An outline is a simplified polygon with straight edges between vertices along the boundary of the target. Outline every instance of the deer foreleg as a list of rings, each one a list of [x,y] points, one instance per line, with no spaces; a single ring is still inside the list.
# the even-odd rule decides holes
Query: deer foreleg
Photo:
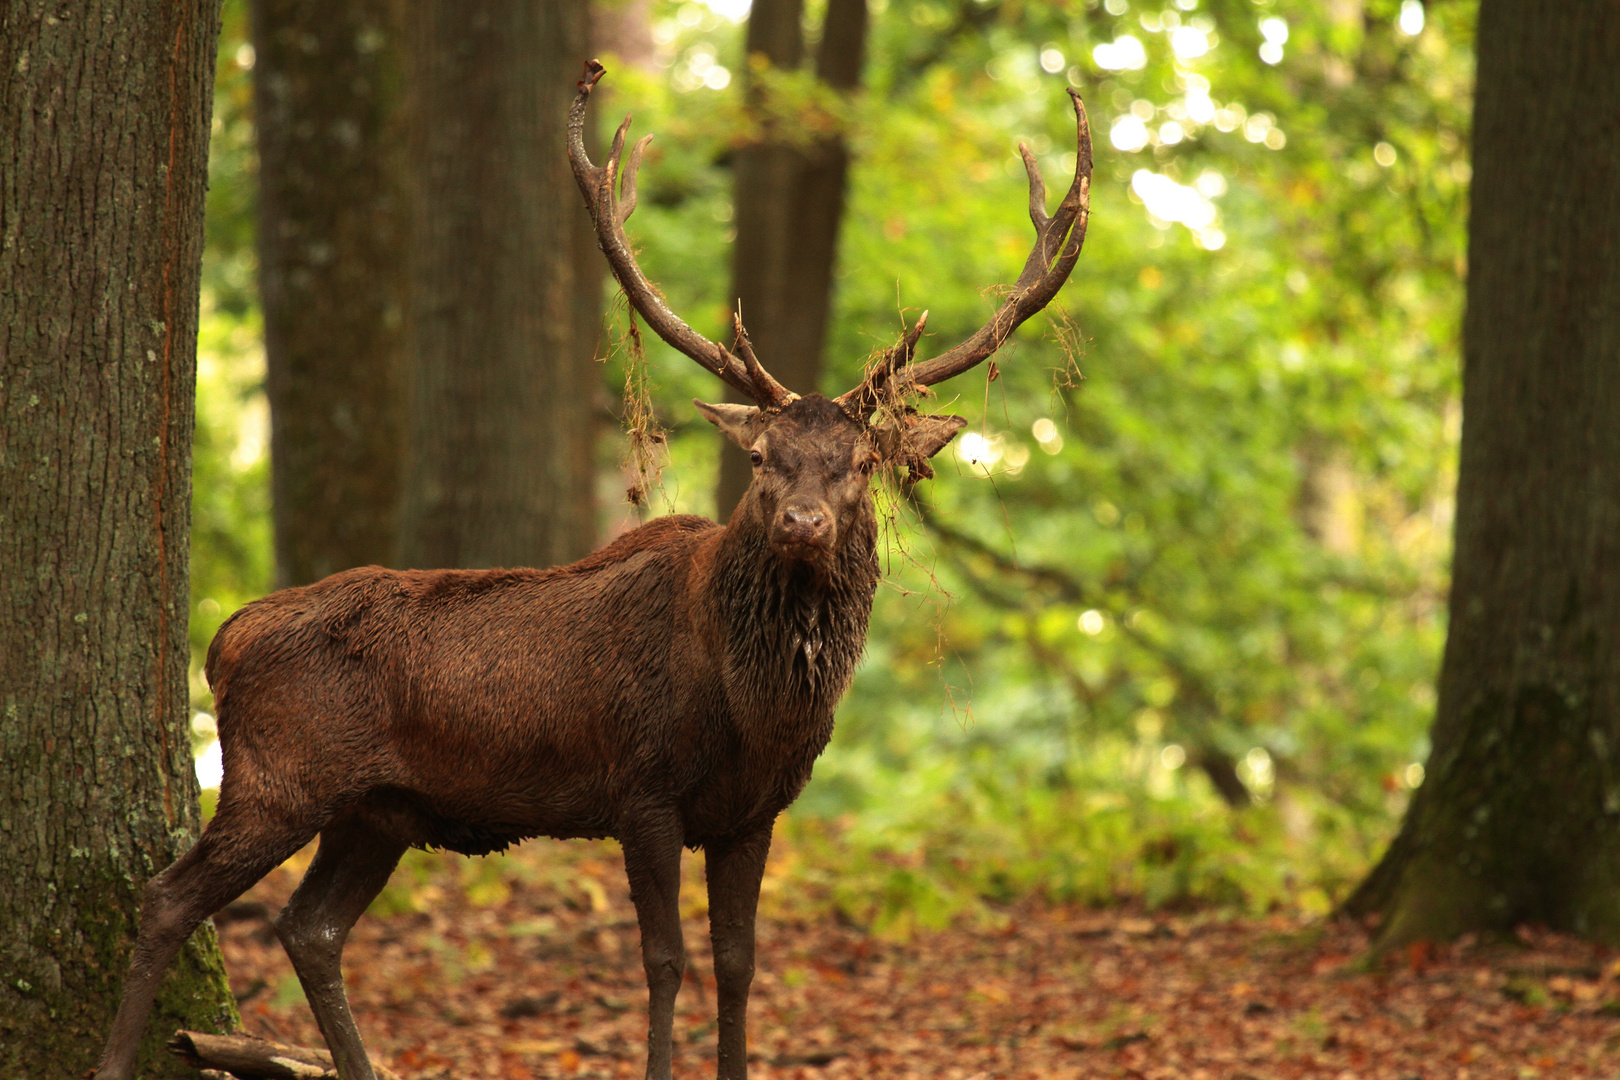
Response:
[[[349,931],[387,881],[406,846],[351,822],[324,829],[316,856],[295,893],[275,921],[275,930],[292,962],[341,1080],[374,1080],[374,1072],[351,1013],[342,982],[341,955]]]
[[[649,989],[648,1080],[671,1080],[674,1005],[685,971],[685,957],[679,915],[678,900],[683,829],[676,813],[671,810],[641,815],[620,828],[619,838],[623,847],[626,871],[639,923],[643,961]]]
[[[755,921],[760,885],[771,838],[771,824],[725,845],[712,847],[706,851],[711,943],[718,991],[718,1080],[745,1080],[747,1069],[746,1017],[749,993],[754,970]]]

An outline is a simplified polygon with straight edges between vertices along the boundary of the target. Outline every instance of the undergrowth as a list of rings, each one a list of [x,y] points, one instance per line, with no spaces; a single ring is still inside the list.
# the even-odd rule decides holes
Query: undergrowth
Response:
[[[1308,915],[1326,915],[1365,870],[1383,837],[1364,836],[1355,822],[1303,796],[1285,794],[1272,802],[1234,813],[1211,793],[1183,790],[1156,794],[1069,771],[1042,779],[980,770],[968,784],[952,783],[924,769],[901,785],[912,789],[890,807],[830,818],[791,812],[779,824],[771,874],[778,886],[771,901],[784,913],[797,909],[832,910],[884,937],[903,937],[965,917],[994,924],[1003,906],[1024,898],[1098,906],[1137,902],[1151,908],[1215,907],[1254,914],[1278,909]]]

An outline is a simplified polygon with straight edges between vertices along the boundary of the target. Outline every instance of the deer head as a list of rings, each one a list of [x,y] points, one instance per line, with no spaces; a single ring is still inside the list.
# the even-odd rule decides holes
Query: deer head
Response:
[[[624,154],[629,115],[617,130],[605,165],[592,165],[583,145],[584,112],[590,93],[605,69],[595,60],[587,62],[569,118],[569,152],[573,170],[595,224],[600,246],[631,305],[662,339],[756,402],[754,406],[693,402],[702,414],[751,455],[755,478],[743,505],[767,522],[772,546],[785,557],[816,561],[834,548],[853,515],[866,505],[869,479],[879,464],[903,466],[910,482],[934,476],[928,461],[967,423],[963,417],[921,414],[908,402],[914,393],[972,368],[997,351],[1019,325],[1048,304],[1069,276],[1081,250],[1088,220],[1092,150],[1087,116],[1077,92],[1069,90],[1077,118],[1077,159],[1074,180],[1054,214],[1046,214],[1044,185],[1033,153],[1019,144],[1029,181],[1029,211],[1037,237],[1022,272],[991,320],[961,344],[930,360],[916,362],[916,347],[926,325],[927,312],[870,366],[859,385],[834,399],[791,393],[769,374],[754,353],[740,318],[734,318],[734,340],[731,348],[704,338],[672,312],[638,267],[623,227],[636,205],[636,176],[650,135],[644,136]]]
[[[869,424],[852,417],[834,402],[818,394],[796,397],[775,414],[751,405],[694,403],[696,409],[750,455],[754,480],[736,512],[764,523],[772,547],[783,557],[820,563],[828,560],[862,514],[871,514],[868,490],[870,477],[886,457]],[[929,453],[941,448],[964,422],[947,416],[937,425],[941,433]]]

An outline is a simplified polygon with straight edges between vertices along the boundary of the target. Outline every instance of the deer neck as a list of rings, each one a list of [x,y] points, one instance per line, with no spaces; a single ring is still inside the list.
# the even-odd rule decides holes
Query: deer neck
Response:
[[[803,718],[820,717],[830,722],[832,711],[846,689],[863,649],[878,574],[875,519],[869,507],[858,518],[833,555],[822,565],[784,559],[772,549],[763,523],[738,513],[728,527],[717,557],[718,610],[726,644],[725,668],[728,686],[749,701],[762,703],[762,711]]]

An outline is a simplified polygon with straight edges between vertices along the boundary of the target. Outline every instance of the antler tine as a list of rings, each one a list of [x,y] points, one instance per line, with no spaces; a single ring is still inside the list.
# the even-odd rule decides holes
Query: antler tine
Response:
[[[1044,184],[1033,155],[1021,145],[1030,187],[1030,216],[1036,228],[1036,241],[1021,274],[993,318],[961,344],[931,360],[902,366],[885,378],[870,377],[859,386],[837,400],[847,408],[869,417],[876,407],[878,389],[901,394],[948,379],[975,366],[999,349],[1016,328],[1050,302],[1069,276],[1080,254],[1089,218],[1089,192],[1092,167],[1092,144],[1087,114],[1078,92],[1068,89],[1076,113],[1077,145],[1075,177],[1056,212],[1048,217],[1044,208]]]
[[[899,341],[886,350],[857,387],[834,400],[851,415],[858,414],[861,419],[868,419],[877,408],[883,387],[896,370],[910,364],[914,355],[916,345],[925,328],[929,313],[925,309],[911,328],[903,333]]]
[[[609,155],[602,169],[606,176],[611,179],[619,176],[625,138],[633,118],[628,113],[616,130],[610,148]]]
[[[757,389],[751,394],[761,406],[774,410],[783,408],[798,396],[780,384],[760,363],[754,351],[741,319],[740,312],[733,312],[734,340],[735,351],[741,356],[748,374]]]
[[[1018,149],[1028,176],[1029,188],[1029,212],[1032,223],[1037,231],[1043,230],[1049,220],[1045,208],[1046,190],[1044,180],[1040,173],[1037,158],[1025,143],[1020,142]]]
[[[890,350],[889,363],[891,369],[910,364],[913,358],[917,343],[924,331],[930,312],[925,308],[909,331],[904,334],[900,342]]]
[[[747,364],[722,345],[706,339],[673,313],[639,268],[622,225],[637,203],[635,182],[643,151],[651,135],[642,138],[631,149],[623,170],[623,202],[614,194],[630,119],[628,115],[616,134],[606,163],[600,167],[591,164],[583,143],[584,114],[590,93],[606,70],[597,60],[587,61],[569,114],[568,147],[571,166],[594,223],[600,247],[629,302],[664,341],[721,378],[724,382],[769,410],[779,409],[791,398],[770,376],[757,380]],[[763,372],[756,359],[752,366]]]
[[[645,148],[654,136],[650,132],[634,144],[624,165],[621,179],[620,208],[617,220],[621,226],[635,210],[637,203],[637,190],[636,185],[637,175]]]

